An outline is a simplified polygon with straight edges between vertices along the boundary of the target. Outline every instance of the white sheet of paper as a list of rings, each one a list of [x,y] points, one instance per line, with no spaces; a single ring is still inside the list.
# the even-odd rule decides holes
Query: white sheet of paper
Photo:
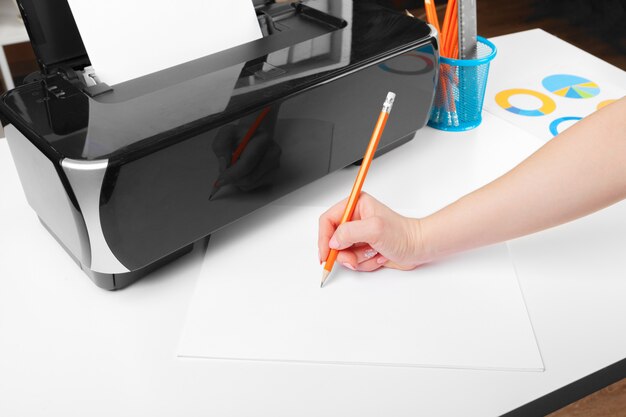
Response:
[[[197,0],[158,2],[147,0],[110,0],[104,1],[82,0],[68,0],[86,49],[96,73],[104,83],[113,85],[136,78],[215,53],[262,37],[252,0],[205,1]]]
[[[324,208],[271,206],[213,235],[190,308],[178,352],[179,356],[201,358],[362,364],[541,371],[543,366],[506,244],[493,246],[408,272],[381,270],[371,274],[352,272],[338,264],[324,289],[320,289],[321,268],[317,261],[316,235],[318,218]]]

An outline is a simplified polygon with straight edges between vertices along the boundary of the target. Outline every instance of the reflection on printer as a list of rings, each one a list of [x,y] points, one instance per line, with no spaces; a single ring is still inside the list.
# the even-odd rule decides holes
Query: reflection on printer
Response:
[[[377,109],[388,90],[399,93],[392,118],[379,145],[379,155],[406,142],[426,123],[433,98],[439,58],[436,34],[430,26],[395,9],[382,0],[313,0],[288,4],[269,1],[254,2],[263,38],[112,86],[94,73],[67,0],[18,0],[41,70],[23,84],[0,97],[0,112],[10,122],[4,129],[28,201],[44,225],[95,284],[109,290],[123,288],[145,274],[187,252],[217,230],[263,206],[327,174],[359,161],[371,134],[367,109]],[[230,157],[255,121],[259,126],[235,165]]]

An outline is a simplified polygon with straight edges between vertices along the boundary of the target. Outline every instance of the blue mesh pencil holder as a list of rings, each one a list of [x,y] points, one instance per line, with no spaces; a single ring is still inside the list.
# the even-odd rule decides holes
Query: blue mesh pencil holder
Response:
[[[472,129],[478,126],[482,120],[482,110],[490,63],[496,55],[496,47],[488,40],[479,36],[477,44],[477,59],[462,60],[440,57],[440,71],[435,96],[428,123],[433,128],[449,131],[463,131]]]

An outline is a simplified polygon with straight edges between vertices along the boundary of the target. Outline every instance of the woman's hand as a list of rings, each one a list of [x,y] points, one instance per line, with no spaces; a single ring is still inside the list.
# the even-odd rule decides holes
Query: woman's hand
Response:
[[[420,220],[401,216],[366,193],[362,193],[358,201],[351,221],[339,226],[345,208],[346,200],[339,202],[321,216],[319,222],[319,237],[318,242],[320,262],[327,260],[330,249],[339,249],[337,261],[351,269],[361,271],[375,271],[383,266],[405,270],[409,270],[429,260],[427,255],[422,237]]]
[[[423,219],[410,219],[399,215],[366,194],[361,195],[351,222],[338,226],[344,210],[345,200],[321,215],[319,237],[320,261],[327,259],[329,247],[341,249],[337,259],[345,265],[361,271],[372,271],[383,265],[396,268],[409,269],[423,263],[459,252],[508,240],[549,228],[594,212],[626,198],[626,96],[588,116],[549,141],[541,148],[506,174]]]

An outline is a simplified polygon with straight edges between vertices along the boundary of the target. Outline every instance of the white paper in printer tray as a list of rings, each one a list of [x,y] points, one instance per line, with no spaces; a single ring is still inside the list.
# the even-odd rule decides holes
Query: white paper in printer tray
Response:
[[[133,0],[68,0],[91,63],[100,79],[110,85],[114,85],[258,39],[262,36],[256,17],[252,0],[230,0],[220,1],[193,0],[171,1]]]

